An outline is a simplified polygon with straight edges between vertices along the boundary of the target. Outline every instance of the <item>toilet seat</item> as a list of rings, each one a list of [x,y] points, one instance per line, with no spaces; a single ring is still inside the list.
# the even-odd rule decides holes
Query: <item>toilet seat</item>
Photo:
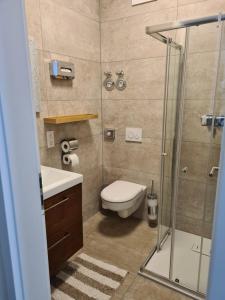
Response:
[[[109,210],[116,211],[121,218],[126,218],[136,211],[144,199],[146,194],[147,187],[139,184],[119,180],[114,182],[102,190],[101,194],[102,202],[102,207]]]
[[[108,201],[112,203],[122,203],[130,201],[137,197],[139,194],[143,192],[146,188],[145,186],[134,183],[119,180],[114,182],[105,188],[101,193],[101,197],[106,201]]]

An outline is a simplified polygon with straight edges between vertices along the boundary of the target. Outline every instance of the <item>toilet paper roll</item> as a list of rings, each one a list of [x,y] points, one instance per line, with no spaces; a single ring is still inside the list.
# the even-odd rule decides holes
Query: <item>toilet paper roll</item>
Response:
[[[70,152],[70,146],[69,141],[63,141],[61,144],[61,148],[64,153],[66,153]]]
[[[72,140],[66,140],[62,142],[61,143],[61,148],[64,153],[68,153],[72,150],[78,149],[79,145],[78,140],[74,139],[70,139]]]
[[[64,154],[63,157],[63,163],[66,165],[72,165],[70,166],[74,167],[79,165],[79,157],[74,153],[72,154]]]

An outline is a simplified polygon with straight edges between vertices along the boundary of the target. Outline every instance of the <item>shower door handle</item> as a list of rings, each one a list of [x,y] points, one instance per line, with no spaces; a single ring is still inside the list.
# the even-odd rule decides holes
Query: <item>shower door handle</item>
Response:
[[[216,170],[217,172],[219,169],[219,167],[215,166],[213,166],[209,174],[210,177],[214,177],[213,176]]]
[[[169,155],[168,154],[164,152],[160,155],[165,156]]]

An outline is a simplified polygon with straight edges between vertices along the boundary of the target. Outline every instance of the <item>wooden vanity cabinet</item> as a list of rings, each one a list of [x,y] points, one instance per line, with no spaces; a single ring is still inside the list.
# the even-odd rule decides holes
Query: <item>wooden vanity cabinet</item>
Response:
[[[82,184],[79,184],[49,198],[44,201],[45,215],[48,251],[49,269],[51,276],[56,275],[59,271],[63,264],[70,257],[83,247],[82,208]]]

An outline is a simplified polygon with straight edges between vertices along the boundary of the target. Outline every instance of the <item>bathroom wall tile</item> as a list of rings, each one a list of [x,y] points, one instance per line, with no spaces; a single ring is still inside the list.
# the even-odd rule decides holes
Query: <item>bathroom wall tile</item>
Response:
[[[40,154],[41,164],[45,166],[53,167],[55,168],[62,169],[61,154],[60,147],[61,146],[57,145],[53,148],[48,149],[47,147],[41,147],[40,150]]]
[[[198,142],[205,143],[209,143],[210,141],[211,136],[211,132],[207,126],[201,126],[201,116],[210,113],[211,100],[207,99],[205,100],[188,100],[184,101],[184,109],[183,126],[183,130],[182,137],[183,141]]]
[[[206,237],[208,237],[208,235],[206,235],[203,229],[203,224],[201,220],[198,220],[181,215],[177,214],[176,217],[176,229],[190,233]]]
[[[99,63],[90,61],[77,59],[70,57],[55,54],[47,52],[46,51],[44,59],[46,78],[46,82],[48,97],[48,101],[54,101],[58,100],[62,101],[66,101],[90,99],[100,99],[101,95],[101,77],[100,65]],[[75,67],[75,80],[56,80],[50,78],[49,69],[49,62],[53,59],[58,59],[64,61],[73,63]]]
[[[81,173],[85,176],[90,176],[90,173],[95,172],[93,171],[98,170],[98,168],[101,164],[101,160],[102,142],[101,144],[102,139],[100,135],[90,137],[81,139],[80,137],[79,142],[79,147],[75,152],[78,156],[80,161],[79,166],[72,167],[70,166],[65,168],[70,171]]]
[[[191,100],[204,100],[206,101],[211,99],[213,85],[214,83],[214,78],[216,74],[216,65],[215,67],[216,52],[206,52],[200,53],[190,54],[187,61],[187,72],[185,92],[185,98]]]
[[[178,20],[189,19],[190,19],[207,16],[211,15],[215,15],[224,10],[225,8],[225,2],[222,0],[209,0],[202,2],[198,2],[187,5],[179,6],[178,9]]]
[[[132,16],[139,14],[143,14],[147,12],[146,11],[150,12],[154,12],[159,11],[170,8],[173,8],[177,6],[177,0],[163,0],[149,3],[141,4],[143,5],[132,6],[130,0],[109,0],[111,1],[106,0],[102,0],[101,3],[101,20],[104,21],[109,20],[113,20],[125,17]]]
[[[25,9],[27,25],[28,33],[29,38],[33,40],[34,41],[37,48],[38,49],[42,49],[42,39],[41,24],[40,5],[39,0],[26,0],[25,3]]]
[[[104,142],[103,147],[103,155],[106,167],[114,167],[124,169],[128,168],[132,170],[143,172],[155,174],[159,174],[160,168],[160,153],[161,141],[159,140],[147,139],[143,139],[143,142],[141,144],[137,143],[133,143],[125,142],[123,137],[119,137],[113,142]]]
[[[165,45],[156,40],[145,33],[145,27],[161,23],[165,23],[176,19],[176,9],[170,9],[152,13],[147,13],[145,14],[102,23],[101,28],[101,34],[102,62],[117,61],[144,58],[150,57],[165,56],[166,54],[166,49]]]
[[[48,108],[47,101],[41,101],[40,104],[40,113],[36,114],[36,120],[38,135],[39,147],[43,147],[46,146],[46,127],[45,129],[43,118],[47,116],[48,116]]]
[[[187,5],[191,4],[195,4],[199,2],[204,2],[208,0],[178,0],[178,6]],[[204,5],[204,3],[201,4]]]
[[[165,72],[165,58],[153,58],[140,60],[126,61],[110,63],[103,63],[102,68],[103,78],[105,77],[104,74],[105,71],[110,71],[114,74],[122,69],[125,74],[125,78],[127,82],[127,88],[122,92],[115,89],[110,92],[106,91],[104,87],[102,89],[102,95],[103,99],[128,99],[136,100],[153,99],[163,99],[163,92]]]
[[[48,115],[51,116],[64,115],[64,101],[48,101]]]
[[[95,214],[99,211],[100,199],[100,192],[102,185],[102,170],[101,165],[90,172],[89,171],[89,175],[85,175],[84,177],[83,186],[83,196],[82,200],[83,212],[83,219],[86,220]]]
[[[73,10],[69,8],[60,6],[56,4],[50,0],[41,0],[42,27],[43,37],[43,45],[44,49],[52,52],[70,56],[80,58],[96,61],[100,61],[100,43],[99,24],[98,22],[85,17],[79,14]]]
[[[216,88],[216,99],[218,103],[218,99],[219,100],[223,102],[223,104],[222,108],[224,113],[224,101],[223,101],[225,96],[225,87],[224,83],[225,71],[225,50],[222,50],[221,53],[219,64],[217,85]],[[225,49],[225,29],[222,30],[224,31],[223,34],[222,45]]]
[[[30,51],[29,54],[29,58],[31,70],[31,78],[32,88],[34,91],[34,100],[33,98],[34,103],[39,102],[47,101],[47,94],[46,79],[46,75],[44,63],[44,55],[43,51],[36,48],[35,49],[36,45],[32,42],[33,43],[29,42]]]
[[[111,183],[116,180],[126,180],[139,184],[146,185],[149,191],[150,191],[151,185],[151,181],[154,180],[154,188],[156,193],[159,194],[159,176],[152,173],[150,169],[148,173],[146,173],[142,171],[138,171],[129,169],[125,169],[113,167],[109,167],[105,166],[103,168],[103,177],[104,185],[107,185]]]
[[[99,5],[99,0],[78,0],[74,1],[66,0],[60,1],[62,0],[54,0],[53,2],[63,7],[69,8],[79,13],[92,19],[94,19],[98,21],[100,20],[100,13],[99,9],[100,3]]]
[[[209,23],[211,24],[206,24],[196,27],[191,27],[189,33],[189,50],[188,48],[189,53],[195,53],[211,51],[218,51],[218,38],[220,34],[220,28],[218,28],[217,23]]]
[[[208,165],[210,147],[210,144],[195,143],[189,142],[183,142],[181,148],[180,177],[187,179],[189,179],[202,182],[206,182],[208,178],[208,172],[209,174]],[[187,173],[183,173],[182,170],[185,167],[189,168],[188,169]]]
[[[163,102],[154,100],[150,101],[130,100],[104,100],[103,103],[103,113],[104,127],[115,128],[116,130],[116,134],[120,136],[124,136],[126,127],[138,127],[143,129],[143,137],[146,138],[147,137],[157,139],[161,139],[162,133]]]
[[[214,222],[213,221],[214,211],[215,205],[216,191],[217,185],[214,183],[209,183],[211,184],[207,184],[206,195],[205,208],[205,212],[204,221],[210,223]]]
[[[204,207],[204,203],[206,194],[206,184],[190,180],[184,179],[180,179],[179,182],[179,191],[177,205],[177,210],[176,208],[177,215],[194,219],[199,220],[203,220]]]

